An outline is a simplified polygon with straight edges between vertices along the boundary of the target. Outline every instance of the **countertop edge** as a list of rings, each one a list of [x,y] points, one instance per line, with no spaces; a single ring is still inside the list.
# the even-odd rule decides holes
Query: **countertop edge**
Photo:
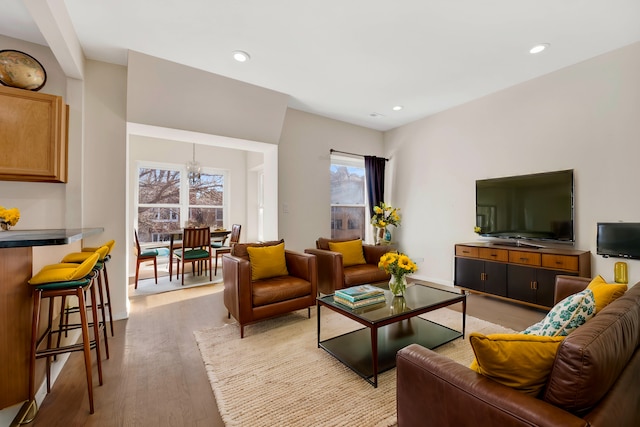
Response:
[[[0,232],[0,248],[15,248],[24,247],[43,246],[62,245],[74,242],[89,236],[104,232],[104,228],[100,227],[92,227],[90,228],[61,229],[23,230],[12,230]]]

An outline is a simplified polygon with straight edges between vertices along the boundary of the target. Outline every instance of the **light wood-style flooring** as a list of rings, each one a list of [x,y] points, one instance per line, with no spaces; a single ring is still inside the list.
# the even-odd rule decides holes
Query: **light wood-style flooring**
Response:
[[[221,292],[215,292],[215,285],[192,288],[160,294],[131,298],[130,319],[115,322],[115,337],[109,339],[111,358],[103,361],[104,386],[97,386],[97,373],[94,377],[95,414],[90,415],[81,353],[72,354],[50,394],[46,397],[32,426],[204,426],[217,427],[223,425],[193,333],[197,330],[229,323]],[[545,313],[538,310],[477,295],[469,295],[466,314],[517,330],[521,330],[543,318]],[[251,325],[244,332],[251,335]]]

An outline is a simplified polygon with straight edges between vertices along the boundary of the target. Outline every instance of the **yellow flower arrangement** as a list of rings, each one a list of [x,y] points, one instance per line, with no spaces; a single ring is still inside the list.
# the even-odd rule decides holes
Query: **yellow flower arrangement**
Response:
[[[383,255],[382,255],[377,266],[381,269],[395,277],[399,277],[416,272],[418,269],[417,265],[405,254],[397,252],[389,252]]]
[[[482,228],[479,226],[475,226],[474,228],[474,232],[479,234],[480,233],[482,232]]]
[[[389,283],[390,289],[394,295],[403,295],[406,288],[406,282],[405,275],[416,272],[418,269],[417,265],[405,254],[397,252],[389,252],[381,256],[378,265],[378,267],[391,275],[392,277]]]
[[[374,213],[371,219],[371,223],[374,227],[381,228],[385,228],[390,225],[396,226],[400,225],[401,219],[399,215],[399,208],[394,208],[390,205],[388,205],[382,202],[378,206],[373,207]]]
[[[20,213],[19,209],[15,208],[6,209],[0,205],[0,224],[5,230],[12,226],[15,226],[20,218]]]

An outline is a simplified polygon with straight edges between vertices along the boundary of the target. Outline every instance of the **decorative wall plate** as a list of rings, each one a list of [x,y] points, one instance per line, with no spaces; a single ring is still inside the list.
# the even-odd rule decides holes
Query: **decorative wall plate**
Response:
[[[7,86],[36,91],[40,90],[44,85],[46,81],[46,72],[43,66],[33,57],[25,53],[14,50],[0,50],[0,83]]]

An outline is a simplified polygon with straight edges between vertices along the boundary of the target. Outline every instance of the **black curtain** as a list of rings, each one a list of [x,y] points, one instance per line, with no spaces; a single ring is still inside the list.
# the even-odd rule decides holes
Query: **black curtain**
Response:
[[[370,217],[373,216],[373,207],[384,201],[384,183],[386,159],[373,156],[364,156],[365,163],[366,181],[367,194],[369,202]]]

